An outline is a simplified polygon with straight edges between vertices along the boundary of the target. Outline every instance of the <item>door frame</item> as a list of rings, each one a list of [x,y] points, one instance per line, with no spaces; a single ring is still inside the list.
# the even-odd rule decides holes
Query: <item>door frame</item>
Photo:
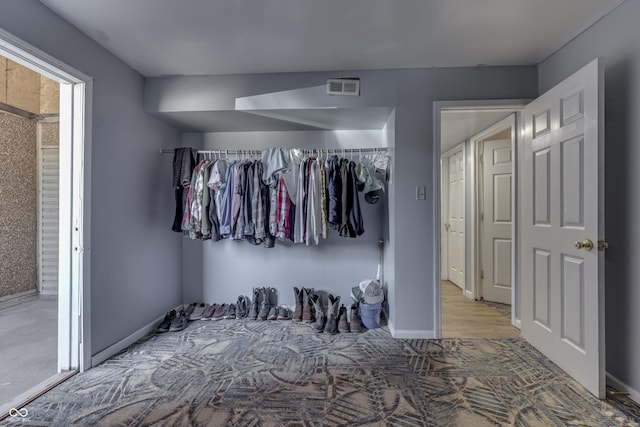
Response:
[[[504,100],[479,100],[457,101],[433,101],[433,126],[434,132],[433,155],[434,203],[433,214],[435,219],[432,230],[434,234],[433,247],[434,258],[433,269],[434,291],[433,313],[434,313],[435,338],[442,338],[442,301],[441,268],[442,264],[441,257],[441,231],[442,227],[441,194],[441,170],[440,166],[441,152],[440,146],[441,136],[441,112],[449,110],[500,110],[516,112],[522,110],[529,100],[525,99],[508,99]],[[474,177],[476,171],[475,156],[472,160],[466,159],[465,170],[469,169],[471,180],[474,189],[476,181]],[[516,279],[514,286],[519,285],[519,264],[514,264],[513,273]],[[475,235],[475,231],[467,234],[465,245],[470,248],[474,248],[475,242],[471,243],[469,235]],[[513,244],[514,249],[519,243],[519,236],[515,233]],[[519,180],[516,174],[514,189],[516,196]],[[465,283],[469,280],[470,275],[465,273]],[[474,150],[468,150],[470,156],[474,154]],[[519,216],[519,210],[516,209],[516,220]],[[472,213],[477,207],[472,204]],[[517,321],[519,325],[519,309]],[[515,318],[512,314],[512,324]],[[518,154],[515,158],[520,161]],[[520,129],[513,129],[520,133]],[[469,220],[465,214],[465,221]],[[468,289],[467,284],[464,289]]]
[[[519,305],[519,290],[516,272],[517,255],[519,248],[516,239],[518,227],[517,188],[518,179],[517,166],[520,153],[518,149],[518,130],[520,123],[520,109],[515,109],[512,114],[478,133],[470,138],[470,158],[468,162],[472,165],[471,184],[471,208],[472,218],[470,218],[471,230],[469,238],[471,254],[470,259],[470,269],[469,286],[472,299],[478,299],[482,296],[481,281],[482,264],[480,258],[482,240],[479,237],[482,224],[480,216],[480,190],[483,181],[483,177],[477,165],[479,158],[480,149],[485,139],[511,127],[511,147],[513,155],[512,167],[511,212],[512,216],[511,233],[512,238],[511,259],[511,324],[520,330]]]
[[[448,217],[449,211],[449,206],[448,202],[449,198],[449,186],[444,179],[444,175],[449,173],[449,165],[443,161],[461,150],[462,152],[463,159],[466,159],[466,144],[462,141],[461,143],[448,150],[442,154],[440,159],[441,165],[441,177],[442,181],[441,189],[442,217]],[[448,277],[449,261],[448,257],[449,241],[448,234],[445,234],[441,243],[442,253],[448,255],[442,256],[441,271],[446,272],[446,276]],[[463,292],[466,292],[466,277],[467,273],[465,264],[465,283],[463,283]],[[465,176],[465,184],[463,188],[463,195],[466,195],[466,174]],[[466,200],[463,200],[463,209],[466,214]],[[466,234],[465,232],[465,252],[466,250]],[[466,173],[466,164],[463,162],[465,169],[465,175]],[[465,225],[467,220],[465,214]],[[440,227],[444,227],[443,223]]]
[[[58,372],[85,370],[91,366],[90,281],[90,227],[91,127],[93,82],[92,78],[0,28],[0,54],[40,74],[60,83],[60,129],[59,152],[60,158],[59,209],[58,344]]]

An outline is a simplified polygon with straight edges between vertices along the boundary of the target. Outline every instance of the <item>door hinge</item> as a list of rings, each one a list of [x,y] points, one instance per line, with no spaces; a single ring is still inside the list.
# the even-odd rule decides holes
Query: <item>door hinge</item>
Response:
[[[484,279],[484,270],[480,270],[480,278],[483,279]]]

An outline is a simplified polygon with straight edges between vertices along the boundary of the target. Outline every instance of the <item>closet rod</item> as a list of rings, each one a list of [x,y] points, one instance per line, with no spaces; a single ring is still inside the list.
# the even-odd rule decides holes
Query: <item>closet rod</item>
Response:
[[[388,151],[388,147],[379,147],[377,148],[333,148],[311,149],[298,149],[304,152],[326,152],[339,154],[344,153],[372,153],[379,152],[383,153]],[[264,150],[248,149],[241,149],[239,150],[198,150],[197,153],[206,154],[232,154],[255,153],[260,153]],[[160,154],[174,154],[174,149],[159,149]]]

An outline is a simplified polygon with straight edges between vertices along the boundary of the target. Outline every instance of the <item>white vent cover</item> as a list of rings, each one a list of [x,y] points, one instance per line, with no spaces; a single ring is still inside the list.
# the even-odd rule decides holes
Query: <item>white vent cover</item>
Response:
[[[332,95],[348,95],[359,96],[359,87],[360,83],[359,79],[327,79],[326,93]]]

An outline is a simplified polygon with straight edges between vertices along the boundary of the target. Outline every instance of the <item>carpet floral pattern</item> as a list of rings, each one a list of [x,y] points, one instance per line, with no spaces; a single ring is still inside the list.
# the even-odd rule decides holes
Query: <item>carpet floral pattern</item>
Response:
[[[353,334],[328,335],[315,333],[310,326],[292,322],[221,321],[193,322],[183,331],[149,336],[95,368],[77,375],[26,406],[29,416],[22,418],[5,418],[0,424],[10,426],[319,426],[485,426],[504,425],[527,426],[638,426],[636,408],[596,399],[523,340],[452,339],[440,340],[397,340],[384,328]]]

